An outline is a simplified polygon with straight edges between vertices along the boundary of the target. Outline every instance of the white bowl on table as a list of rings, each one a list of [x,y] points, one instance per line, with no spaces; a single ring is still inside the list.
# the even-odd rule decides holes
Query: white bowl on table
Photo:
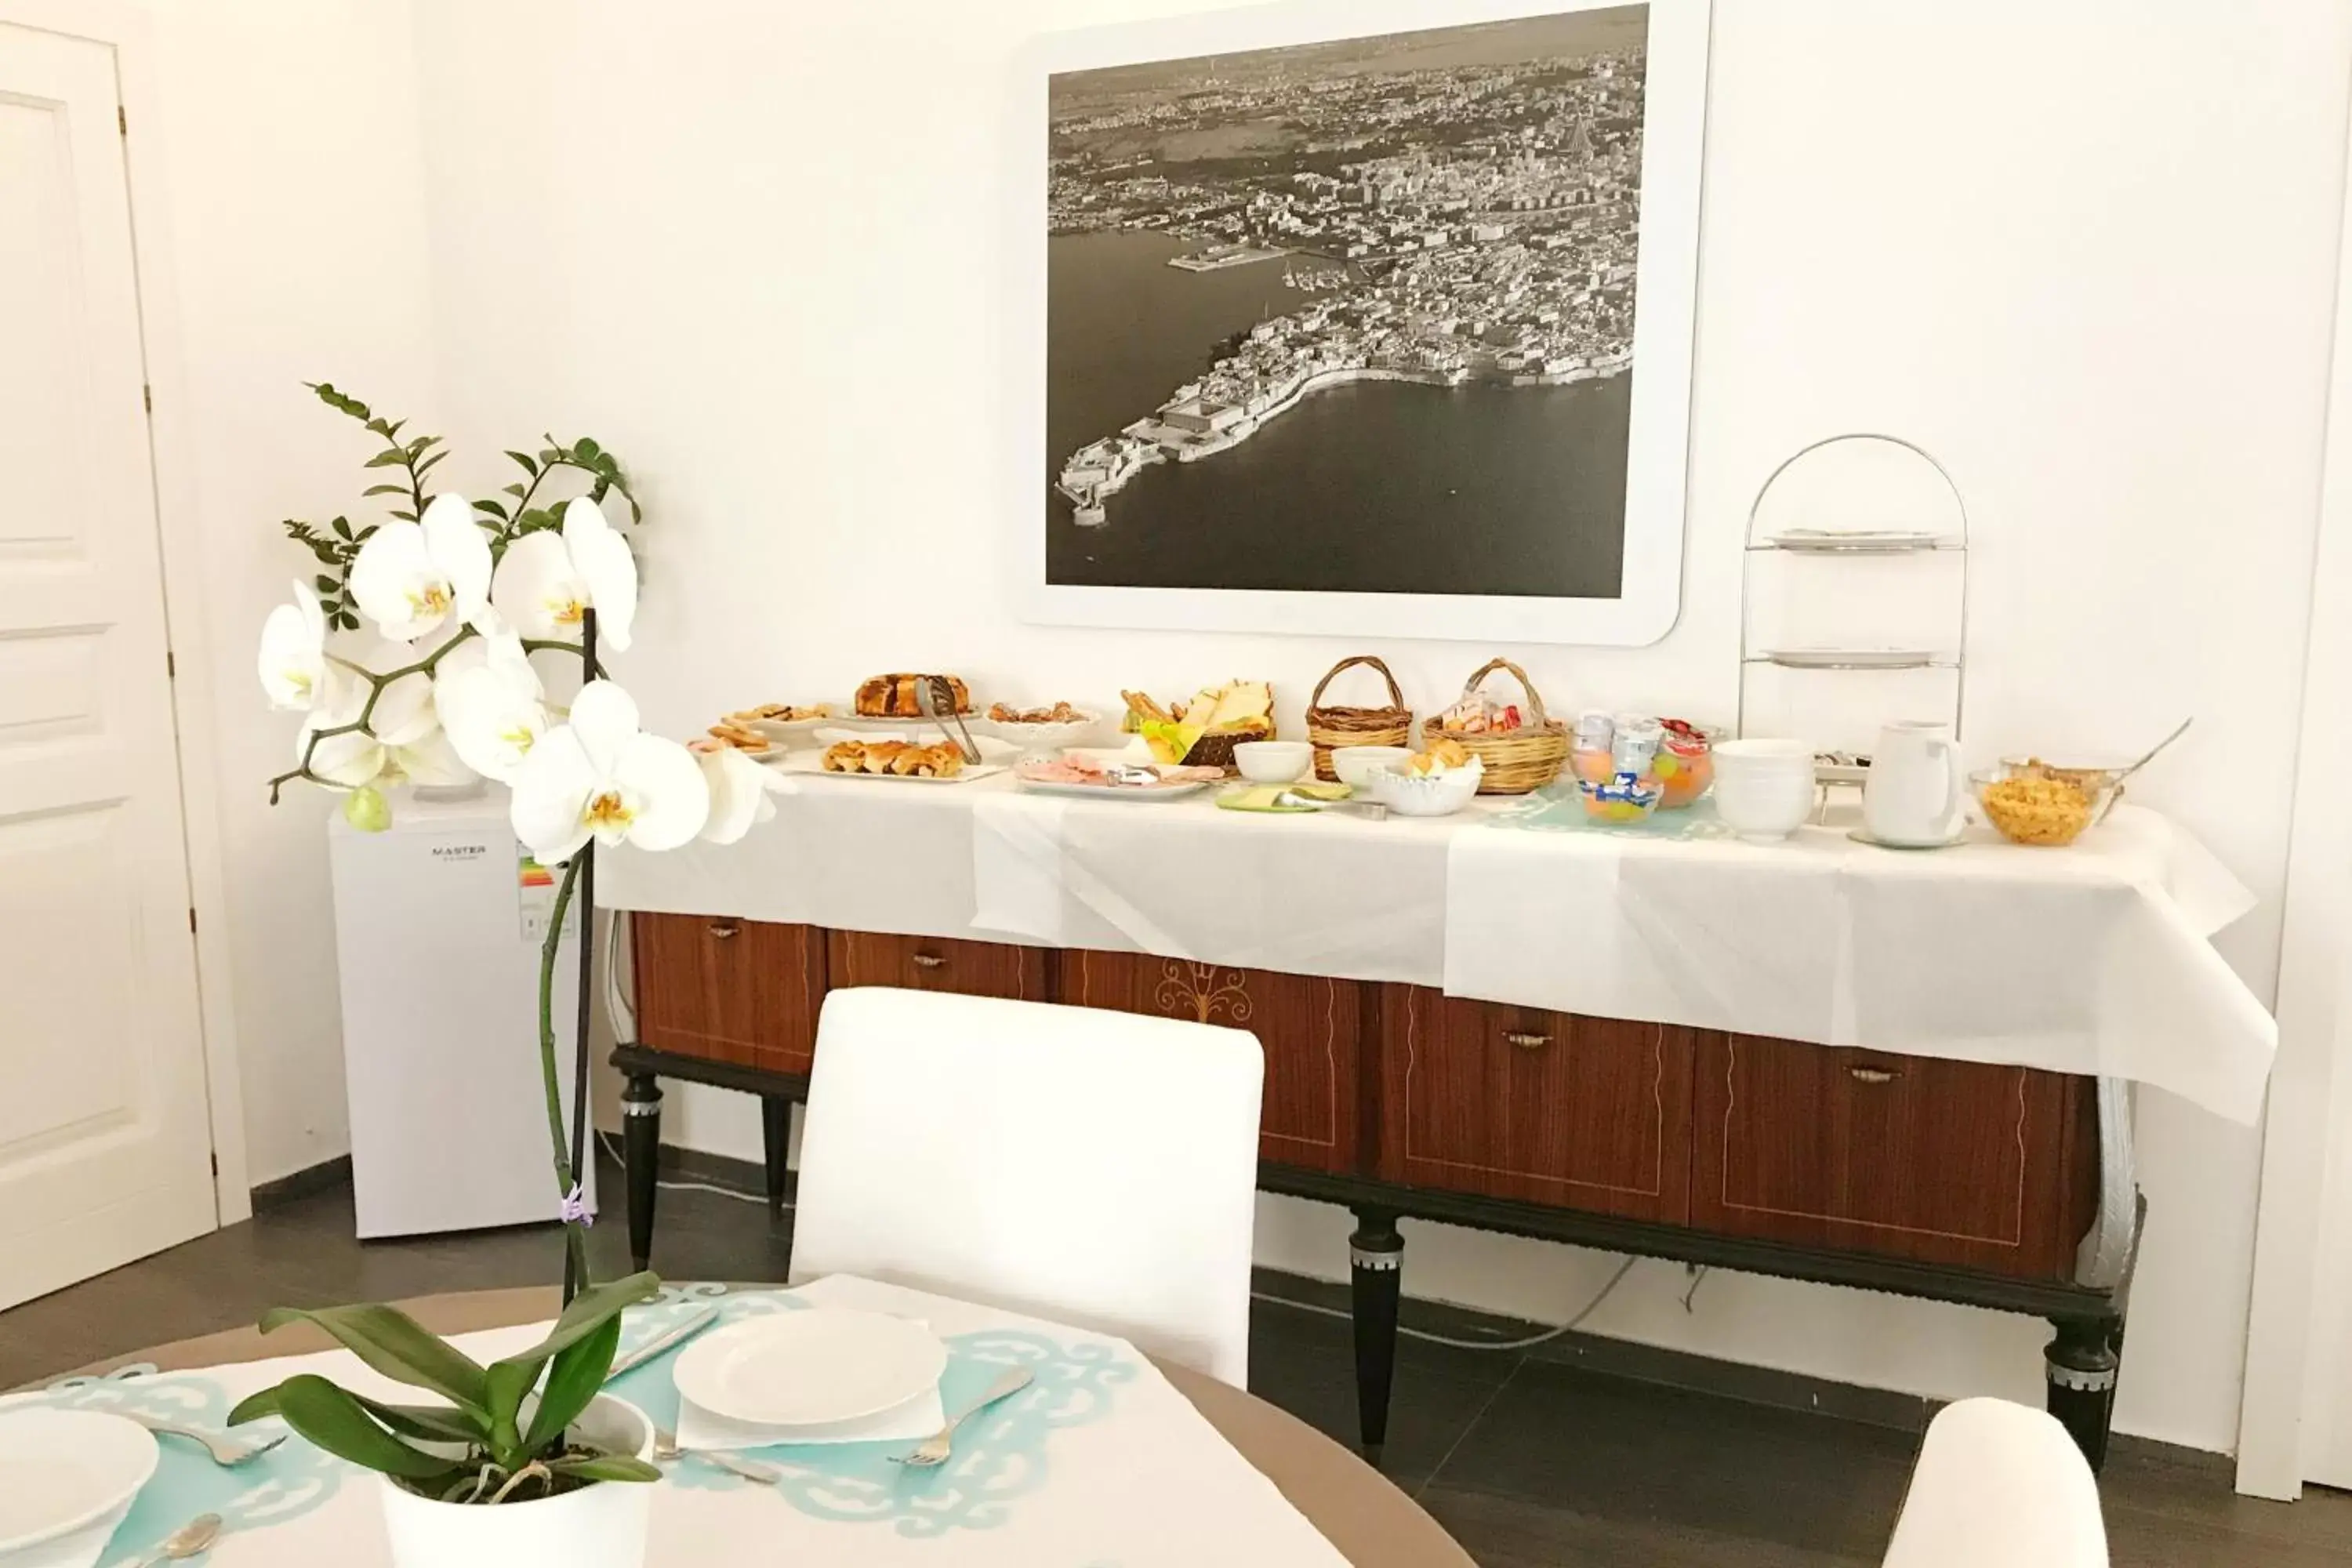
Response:
[[[1253,783],[1269,784],[1292,784],[1304,776],[1312,763],[1312,746],[1305,742],[1260,741],[1237,743],[1234,748],[1234,761],[1244,778]]]
[[[1760,738],[1721,741],[1713,749],[1715,771],[1714,798],[1717,814],[1741,839],[1760,844],[1784,839],[1811,816],[1817,799],[1813,748],[1807,742]]]
[[[154,1473],[159,1458],[155,1437],[143,1427],[122,1417],[94,1411],[38,1408],[0,1415],[0,1563],[9,1568],[88,1568],[98,1561],[142,1489]]]
[[[1028,722],[984,719],[969,721],[976,733],[996,736],[1018,745],[1022,760],[1056,760],[1066,750],[1085,745],[1099,731],[1100,714],[1079,710],[1080,717],[1073,721],[1050,722]]]
[[[1377,773],[1372,791],[1373,798],[1400,816],[1433,817],[1454,815],[1465,807],[1475,798],[1483,777],[1483,760],[1474,755],[1467,765],[1433,774],[1413,774],[1392,765]]]
[[[1334,748],[1330,754],[1331,766],[1338,780],[1368,795],[1373,790],[1377,775],[1384,770],[1402,763],[1412,753],[1409,747],[1393,745],[1362,745]]]

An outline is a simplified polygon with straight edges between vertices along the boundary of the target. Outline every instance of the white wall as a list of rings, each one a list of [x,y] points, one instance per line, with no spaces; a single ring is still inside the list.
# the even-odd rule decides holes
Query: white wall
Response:
[[[953,667],[994,689],[1051,698],[1265,673],[1297,703],[1342,647],[1316,640],[1066,631],[1016,625],[993,594],[1001,489],[992,330],[1004,70],[1025,32],[1189,7],[1147,0],[870,0],[863,6],[417,0],[425,194],[409,159],[397,10],[255,4],[171,23],[177,165],[200,169],[178,202],[192,363],[209,386],[205,490],[225,626],[254,625],[286,566],[267,525],[281,513],[346,495],[334,433],[284,387],[317,374],[442,416],[461,447],[486,453],[548,429],[595,435],[635,464],[653,513],[639,647],[621,667],[655,721],[685,731],[722,703],[840,690],[875,668]],[[1762,475],[1802,441],[1845,427],[1886,427],[1925,442],[1957,471],[1979,525],[1969,724],[1972,748],[2144,742],[2192,710],[2200,726],[2139,794],[2181,816],[2267,900],[2223,947],[2261,993],[2272,986],[2289,769],[2266,768],[2295,711],[2337,226],[2352,16],[2328,0],[2218,6],[1781,0],[1717,7],[1683,621],[1650,650],[1513,649],[1555,700],[1727,715],[1733,698],[1739,521]],[[2235,1427],[2257,1137],[2152,1094],[2140,1118],[2152,1215],[2118,1416],[2125,1429],[2221,1449]],[[1680,1312],[1678,1269],[1638,1268],[1592,1328],[1907,1390],[2038,1394],[2038,1326],[2017,1319],[1724,1275]],[[245,795],[228,808],[257,1176],[339,1150],[341,1116],[314,807],[267,816]],[[1608,1265],[1572,1250],[1417,1226],[1408,1289],[1543,1318],[1579,1305]],[[1331,1274],[1343,1265],[1339,1215],[1268,1199],[1260,1250],[1267,1262]],[[1401,641],[1379,647],[1426,707],[1490,649]],[[751,1108],[673,1094],[672,1134],[754,1156]],[[280,742],[258,724],[231,746],[231,768],[258,777]],[[948,581],[971,587],[969,611],[900,615]],[[490,478],[461,456],[445,474],[460,486]],[[222,678],[247,679],[230,635]]]
[[[211,668],[181,676],[212,680],[221,775],[218,784],[250,1181],[265,1182],[348,1152],[331,917],[322,833],[324,797],[296,792],[273,811],[261,782],[290,764],[292,717],[266,711],[254,677],[254,647],[261,620],[310,559],[281,536],[281,518],[325,518],[356,507],[372,438],[315,402],[301,383],[327,378],[394,411],[429,414],[432,401],[422,173],[411,18],[406,6],[373,0],[209,0],[201,5],[152,0],[153,50],[162,101],[131,132],[160,142],[174,253],[183,372],[203,556],[171,567],[201,574]]]

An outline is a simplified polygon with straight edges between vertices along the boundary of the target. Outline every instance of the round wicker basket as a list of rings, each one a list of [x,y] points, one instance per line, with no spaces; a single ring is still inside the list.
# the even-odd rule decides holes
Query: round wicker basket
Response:
[[[1570,739],[1564,723],[1549,718],[1541,695],[1520,668],[1509,660],[1496,658],[1479,668],[1465,684],[1464,697],[1474,695],[1482,680],[1496,671],[1507,671],[1518,681],[1528,699],[1530,719],[1520,729],[1500,734],[1465,732],[1443,729],[1435,719],[1423,722],[1424,741],[1451,740],[1480,758],[1485,768],[1478,793],[1488,795],[1525,795],[1556,781],[1569,752]]]
[[[1355,656],[1340,660],[1315,685],[1306,714],[1307,737],[1313,747],[1315,775],[1326,782],[1337,781],[1330,758],[1332,750],[1346,745],[1410,745],[1414,715],[1405,705],[1399,684],[1383,660],[1374,656]],[[1337,675],[1356,665],[1374,668],[1387,684],[1391,704],[1375,708],[1321,705],[1324,690]]]

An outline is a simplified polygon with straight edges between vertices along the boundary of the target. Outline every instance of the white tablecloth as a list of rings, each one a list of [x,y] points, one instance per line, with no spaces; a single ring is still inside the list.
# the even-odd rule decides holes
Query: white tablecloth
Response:
[[[747,1482],[692,1457],[671,1465],[653,1498],[648,1568],[702,1568],[755,1563],[894,1568],[1080,1568],[1117,1563],[1122,1568],[1345,1568],[1338,1552],[1142,1355],[1122,1341],[876,1282],[836,1276],[788,1296],[922,1318],[950,1344],[944,1386],[957,1406],[1011,1363],[1032,1366],[1034,1385],[965,1426],[949,1466],[923,1472],[889,1462],[908,1443],[755,1450],[783,1475],[777,1487]],[[268,1456],[231,1472],[213,1466],[186,1443],[163,1444],[163,1465],[107,1550],[105,1564],[128,1563],[200,1510],[221,1513],[228,1529],[207,1560],[214,1568],[376,1568],[386,1562],[375,1479],[292,1437]],[[120,1408],[217,1427],[235,1401],[298,1371],[319,1372],[378,1398],[416,1400],[341,1351],[190,1372],[87,1379],[0,1402],[0,1413],[28,1404]],[[677,1419],[667,1355],[617,1381],[613,1389],[666,1426]],[[515,1352],[544,1336],[543,1324],[458,1336],[456,1342],[479,1362]],[[642,1342],[703,1302],[684,1292],[679,1300],[632,1312],[623,1344]],[[785,1292],[747,1292],[721,1298],[728,1319],[791,1309]]]
[[[2156,814],[2126,805],[2065,850],[2011,847],[1981,828],[1960,848],[1908,854],[1853,844],[1840,828],[1808,827],[1785,845],[1758,847],[1714,835],[1706,807],[1644,831],[1529,830],[1525,803],[1483,799],[1463,816],[1433,821],[1265,816],[1218,811],[1206,795],[1172,802],[1099,802],[1023,794],[1003,775],[960,786],[796,778],[773,820],[734,847],[607,857],[597,890],[608,907],[795,921],[848,929],[1156,953],[1223,964],[1429,985],[1485,999],[2153,1083],[2241,1122],[2259,1116],[2276,1026],[2206,939],[2252,907],[2252,896],[2195,841]]]

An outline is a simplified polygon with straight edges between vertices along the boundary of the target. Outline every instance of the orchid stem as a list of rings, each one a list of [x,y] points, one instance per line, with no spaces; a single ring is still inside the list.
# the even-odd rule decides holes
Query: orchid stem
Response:
[[[562,937],[575,883],[593,847],[583,847],[566,865],[542,944],[539,994],[540,1055],[553,1163],[560,1196],[569,1199],[575,1181],[562,1107],[560,1069],[556,1053],[553,1011],[555,973]],[[580,1221],[566,1221],[567,1271],[584,1287],[588,1279],[584,1233]],[[583,944],[582,963],[588,962]]]

